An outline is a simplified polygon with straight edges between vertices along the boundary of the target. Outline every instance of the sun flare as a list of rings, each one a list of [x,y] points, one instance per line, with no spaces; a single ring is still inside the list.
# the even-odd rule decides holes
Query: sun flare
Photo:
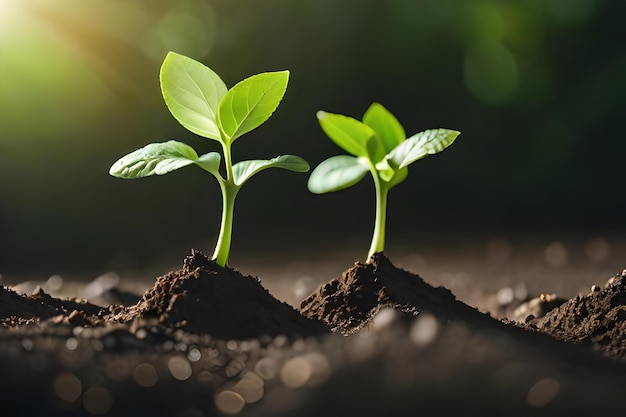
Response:
[[[19,0],[2,0],[0,3],[0,42],[9,35],[16,32],[20,22],[23,18],[25,13],[24,12],[27,5]]]
[[[155,81],[145,73],[156,67],[169,50],[176,50],[197,57],[206,56],[212,46],[216,24],[212,8],[203,0],[190,0],[172,3],[167,0],[136,1],[114,0],[86,2],[82,0],[0,0],[0,80],[0,125],[8,138],[26,135],[39,137],[48,131],[62,131],[68,126],[67,115],[71,114],[74,120],[89,120],[89,115],[97,116],[100,111],[115,100],[144,100],[144,91]],[[37,123],[32,123],[29,117],[36,113],[39,118]],[[163,7],[152,7],[156,3]]]
[[[0,21],[4,22],[9,21],[14,11],[19,9],[20,2],[16,0],[6,0],[0,3]]]

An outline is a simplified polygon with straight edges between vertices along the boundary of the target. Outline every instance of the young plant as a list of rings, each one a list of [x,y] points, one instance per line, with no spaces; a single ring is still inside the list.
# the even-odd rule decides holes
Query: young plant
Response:
[[[317,117],[322,129],[333,142],[353,156],[341,155],[331,157],[320,163],[312,172],[307,184],[310,191],[317,194],[332,192],[347,188],[359,182],[369,171],[373,177],[376,195],[376,214],[374,231],[367,262],[370,262],[373,254],[384,251],[387,201],[388,191],[406,178],[410,164],[430,154],[438,153],[450,145],[461,132],[444,129],[427,130],[406,138],[405,131],[394,115],[378,103],[373,103],[365,113],[362,122],[347,116],[319,111]]]
[[[199,156],[193,148],[183,143],[172,140],[160,143],[153,143],[134,151],[115,162],[110,169],[110,174],[116,177],[130,179],[165,174],[193,163],[216,177],[221,190],[223,206],[220,231],[213,258],[219,266],[226,266],[230,250],[235,199],[240,189],[254,174],[269,168],[281,168],[298,172],[307,172],[310,165],[303,159],[294,155],[282,155],[269,160],[247,160],[232,164],[231,147],[235,140],[264,123],[274,112],[283,98],[287,86],[289,75],[288,71],[262,73],[247,78],[228,90],[220,77],[208,67],[188,57],[171,52],[165,58],[160,71],[161,90],[166,104],[171,113],[185,128],[198,135],[219,142],[223,150],[224,167],[220,173],[222,156],[217,152],[210,152]]]

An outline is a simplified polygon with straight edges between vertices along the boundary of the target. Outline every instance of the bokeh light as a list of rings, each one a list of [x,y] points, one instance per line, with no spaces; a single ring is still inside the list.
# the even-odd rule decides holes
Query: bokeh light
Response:
[[[82,398],[84,409],[89,413],[95,415],[103,415],[108,413],[113,406],[114,401],[110,392],[105,387],[92,387],[85,391]]]
[[[57,375],[53,383],[53,389],[56,395],[62,400],[66,402],[73,402],[79,399],[82,393],[83,387],[82,383],[76,375],[68,372],[63,372]]]
[[[465,74],[467,89],[480,100],[488,104],[501,104],[506,102],[514,92],[518,81],[518,70],[515,58],[507,48],[500,44],[487,42],[475,45],[470,48],[467,53],[465,63]]]

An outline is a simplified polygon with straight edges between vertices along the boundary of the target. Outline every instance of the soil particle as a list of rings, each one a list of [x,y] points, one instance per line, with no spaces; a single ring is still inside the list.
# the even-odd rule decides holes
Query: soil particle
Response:
[[[519,305],[511,314],[511,320],[529,323],[532,319],[545,316],[547,313],[560,306],[567,301],[566,299],[559,297],[555,294],[541,294],[540,296],[531,299]]]
[[[221,267],[198,251],[194,251],[184,261],[183,268],[156,279],[155,285],[147,291],[140,301],[117,318],[123,321],[128,321],[140,317],[156,317],[159,322],[167,326],[199,334],[205,334],[224,339],[245,339],[266,336],[285,335],[289,337],[319,335],[329,332],[327,328],[319,322],[302,316],[291,306],[274,298],[261,284],[259,278],[243,275],[234,269]]]

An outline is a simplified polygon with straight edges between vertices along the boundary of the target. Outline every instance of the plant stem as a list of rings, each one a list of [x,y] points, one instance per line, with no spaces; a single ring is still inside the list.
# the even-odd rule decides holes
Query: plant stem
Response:
[[[225,267],[228,260],[231,243],[234,208],[235,199],[239,189],[234,182],[232,167],[232,161],[230,145],[229,143],[222,142],[226,172],[226,180],[218,180],[222,193],[222,200],[223,204],[220,231],[213,257],[218,265]]]
[[[372,256],[376,253],[384,251],[385,241],[386,216],[387,202],[387,197],[389,189],[388,183],[381,180],[374,166],[372,169],[372,175],[374,180],[376,196],[376,212],[375,223],[372,241],[368,255],[367,263],[371,263]]]
[[[234,183],[233,173],[232,168],[232,163],[231,148],[230,143],[225,142],[221,142],[224,156],[224,160],[226,171],[226,183]]]
[[[222,192],[222,197],[223,203],[221,224],[220,228],[220,232],[213,257],[217,264],[223,267],[226,266],[230,251],[231,241],[235,198],[239,189],[235,185],[227,180],[228,181],[219,181]]]

